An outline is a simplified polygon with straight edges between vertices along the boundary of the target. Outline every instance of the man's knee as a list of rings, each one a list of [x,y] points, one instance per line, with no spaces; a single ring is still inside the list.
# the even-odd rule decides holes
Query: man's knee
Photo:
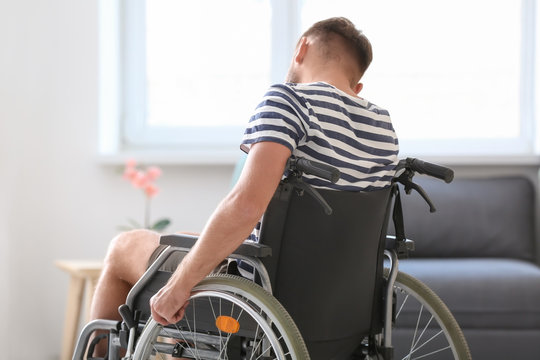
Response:
[[[160,234],[144,229],[120,233],[112,240],[109,246],[105,260],[105,269],[114,273],[122,277],[132,278],[134,276],[140,276],[145,270],[146,264],[150,256],[159,243]]]

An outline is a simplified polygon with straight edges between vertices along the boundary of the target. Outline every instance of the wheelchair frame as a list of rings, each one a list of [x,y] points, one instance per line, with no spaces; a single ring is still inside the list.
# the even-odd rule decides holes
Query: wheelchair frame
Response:
[[[419,349],[431,346],[432,340],[442,334],[447,344],[439,349],[430,350],[419,357],[435,356],[438,360],[440,355],[446,353],[446,358],[463,360],[471,358],[467,344],[459,325],[443,302],[425,285],[418,280],[406,274],[399,272],[398,259],[414,248],[414,242],[405,239],[402,231],[396,229],[396,237],[388,237],[384,254],[388,261],[385,271],[386,282],[383,319],[384,323],[383,330],[372,339],[367,339],[358,359],[394,359],[394,344],[392,340],[393,329],[398,320],[396,315],[407,309],[406,305],[396,304],[398,293],[411,297],[421,305],[420,315],[416,320],[416,326],[410,348],[398,356],[406,359],[413,359]],[[126,304],[119,311],[125,321],[96,320],[86,325],[82,331],[73,356],[73,360],[83,360],[92,334],[99,329],[109,331],[109,345],[108,360],[120,359],[120,348],[126,348],[126,355],[121,359],[147,360],[156,349],[149,348],[147,343],[156,337],[162,327],[149,318],[145,327],[131,310],[137,308],[137,297],[151,282],[160,267],[174,251],[188,252],[198,238],[187,235],[170,235],[161,237],[161,243],[169,246],[165,249],[132,289],[126,300]],[[309,355],[298,330],[284,309],[280,308],[276,317],[273,309],[257,310],[264,314],[267,324],[258,323],[255,338],[258,337],[259,326],[271,328],[277,326],[282,338],[290,337],[294,340],[285,339],[283,344],[271,335],[263,341],[272,343],[258,356],[276,356],[263,358],[292,359],[308,359]],[[250,263],[260,276],[260,284],[264,291],[260,296],[270,299],[271,306],[279,308],[280,304],[273,297],[270,277],[261,259],[271,254],[271,248],[261,244],[246,242],[237,249],[229,258]],[[395,179],[403,184],[407,193],[412,189],[416,189],[433,208],[428,196],[411,180],[415,171],[448,180],[448,174],[444,168],[414,159],[408,159],[399,163],[403,171],[398,168],[398,174]],[[228,358],[221,349],[217,357],[205,357],[200,355],[198,350],[172,348],[162,345],[172,354],[176,351],[190,358],[201,359]],[[245,293],[239,296],[230,289],[217,286],[218,297],[241,299],[246,297]],[[426,341],[420,339],[426,334],[432,332],[432,319],[441,329]],[[253,303],[251,299],[245,309],[248,312],[267,306]],[[212,294],[212,280],[209,287],[196,288],[194,298],[200,292]],[[424,309],[431,314],[426,325],[421,325]],[[394,197],[399,198],[399,188],[394,184]],[[283,318],[286,326],[276,325]],[[247,352],[253,357],[256,351],[252,349]],[[396,200],[394,200],[394,217],[396,213]],[[318,170],[302,169],[312,173]],[[192,342],[184,339],[183,344]],[[232,283],[239,280],[232,277]]]

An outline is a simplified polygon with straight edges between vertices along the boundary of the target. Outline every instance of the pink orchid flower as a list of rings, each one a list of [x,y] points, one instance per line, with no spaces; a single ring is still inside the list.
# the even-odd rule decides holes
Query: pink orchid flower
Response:
[[[150,181],[154,181],[161,176],[162,172],[160,168],[155,166],[152,166],[148,168],[146,174],[148,178]]]
[[[149,224],[150,216],[150,200],[158,194],[159,189],[154,182],[162,175],[162,170],[156,166],[151,166],[143,170],[137,168],[137,162],[133,159],[129,159],[126,163],[123,175],[123,178],[131,183],[134,187],[142,190],[146,198],[146,202],[144,222],[144,227],[158,231],[164,230],[170,223],[170,219],[160,219],[152,225]],[[134,226],[137,222],[131,221]]]
[[[137,188],[144,189],[147,185],[151,184],[151,181],[145,172],[141,171],[136,171],[135,175],[131,178],[131,182],[134,187]]]
[[[148,197],[154,197],[159,191],[159,190],[154,184],[150,183],[144,187],[144,191]]]

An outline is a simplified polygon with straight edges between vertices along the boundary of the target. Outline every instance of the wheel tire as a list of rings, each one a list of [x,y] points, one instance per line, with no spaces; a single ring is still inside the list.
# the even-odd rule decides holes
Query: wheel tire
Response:
[[[208,277],[194,288],[190,300],[190,305],[183,320],[174,326],[163,327],[150,318],[138,339],[133,358],[135,360],[165,359],[156,355],[156,349],[166,354],[170,354],[180,344],[183,357],[198,359],[230,359],[230,339],[236,337],[217,328],[218,319],[224,314],[226,319],[235,312],[237,318],[231,322],[238,325],[238,329],[249,322],[256,324],[255,334],[250,341],[250,336],[244,337],[254,345],[241,351],[254,352],[271,347],[271,350],[262,352],[272,354],[273,358],[287,360],[291,359],[308,360],[309,356],[307,349],[298,329],[290,316],[279,302],[270,294],[262,288],[251,281],[237,276],[224,274],[216,274]],[[203,328],[204,335],[196,334],[197,317],[210,318],[210,322],[205,320],[207,325],[213,321],[216,329]],[[196,306],[210,308],[210,314],[197,315]],[[176,344],[161,341],[160,337],[175,339]],[[204,338],[212,344],[211,346],[198,339]],[[265,334],[261,337],[259,331]],[[197,347],[197,340],[201,343]],[[246,314],[251,317],[246,319]],[[243,358],[239,355],[238,359]]]

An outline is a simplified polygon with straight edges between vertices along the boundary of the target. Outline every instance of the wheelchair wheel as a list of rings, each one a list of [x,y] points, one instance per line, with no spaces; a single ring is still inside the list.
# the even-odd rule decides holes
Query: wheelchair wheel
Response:
[[[274,297],[259,286],[249,280],[231,275],[219,274],[210,276],[194,288],[185,316],[178,324],[163,327],[150,318],[137,341],[133,358],[135,360],[155,360],[179,358],[188,359],[309,359],[308,351],[298,329],[289,315],[283,307]]]
[[[392,339],[394,350],[394,358],[410,360],[415,359],[433,359],[442,360],[446,359],[467,360],[472,358],[465,338],[457,322],[447,307],[437,295],[421,281],[405,273],[398,272],[394,287],[396,299],[395,314],[395,324]]]

